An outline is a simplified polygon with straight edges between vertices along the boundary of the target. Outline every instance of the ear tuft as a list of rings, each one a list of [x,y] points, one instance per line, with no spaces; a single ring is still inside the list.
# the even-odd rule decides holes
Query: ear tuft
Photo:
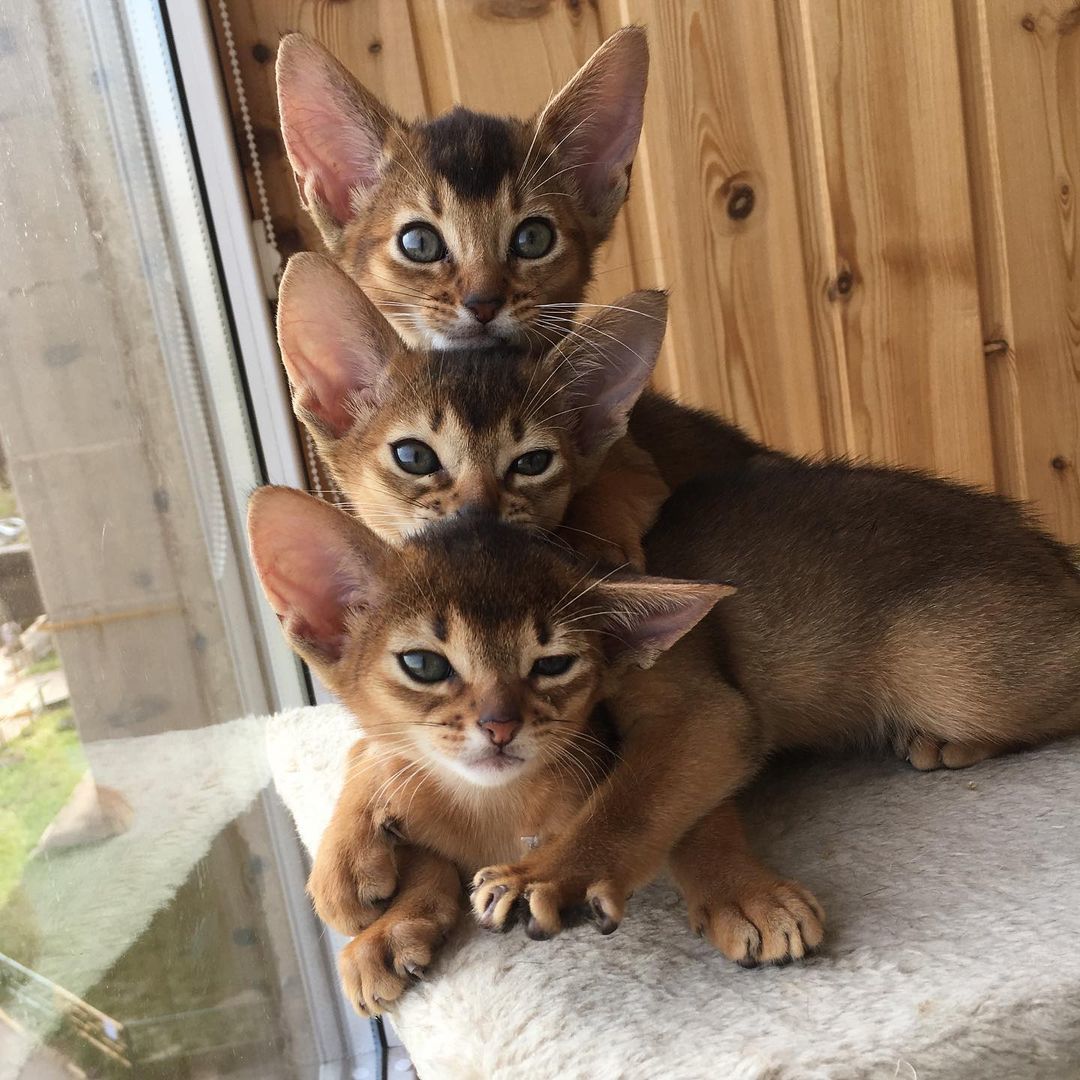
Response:
[[[252,559],[266,597],[282,624],[285,635],[294,649],[326,675],[343,654],[352,621],[377,606],[384,596],[385,584],[381,577],[387,546],[362,524],[336,508],[306,493],[283,487],[268,486],[255,490],[249,502],[247,528]]]
[[[393,329],[366,295],[328,258],[312,253],[298,253],[289,260],[279,290],[277,316],[279,346],[292,389],[294,412],[316,437],[340,437],[350,429],[362,411],[376,402],[379,379],[402,345]]]
[[[626,581],[607,581],[597,589],[609,611],[605,618],[605,628],[611,643],[611,655],[621,665],[631,664],[644,668],[650,667],[662,653],[671,647],[703,619],[718,601],[736,592],[734,585],[660,578],[641,577]]]
[[[602,308],[597,314],[576,327],[575,346],[566,358],[575,373],[567,382],[563,406],[574,410],[576,439],[580,452],[597,460],[625,432],[629,414],[654,370],[666,331],[667,295],[660,290],[643,290],[629,294]]]
[[[649,62],[647,37],[644,28],[630,25],[611,35],[541,113],[537,122],[543,140],[557,146],[555,167],[535,180],[539,188],[558,170],[565,170],[581,194],[587,209],[605,235],[628,193],[630,173],[641,132]]]
[[[279,112],[282,135],[301,198],[320,229],[327,244],[332,247],[339,241],[342,227],[355,215],[355,200],[362,197],[377,181],[384,162],[383,150],[390,128],[403,126],[400,120],[359,82],[317,42],[298,32],[285,36],[279,44],[276,70]]]

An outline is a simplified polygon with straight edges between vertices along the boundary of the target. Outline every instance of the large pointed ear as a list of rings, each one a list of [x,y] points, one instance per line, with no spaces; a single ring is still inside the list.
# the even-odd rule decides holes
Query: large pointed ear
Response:
[[[381,376],[403,346],[392,327],[362,291],[328,258],[312,253],[300,253],[291,257],[280,284],[277,314],[278,342],[291,386],[295,415],[316,434],[338,438],[350,429],[357,419],[377,403],[377,391]]]
[[[302,34],[292,33],[283,38],[279,45],[276,71],[281,132],[301,197],[331,249],[339,242],[342,228],[353,218],[357,204],[377,181],[385,160],[383,150],[391,129],[405,125],[319,44]]]
[[[649,61],[646,32],[641,26],[624,27],[606,40],[588,61],[540,114],[537,121],[542,143],[557,147],[551,159],[558,164],[548,167],[535,180],[540,185],[558,171],[577,187],[587,210],[606,234],[628,193],[630,173],[642,127]]]
[[[566,382],[565,395],[561,405],[574,411],[575,436],[579,450],[586,456],[600,456],[625,433],[629,414],[653,372],[666,331],[667,295],[659,290],[643,290],[624,296],[575,328],[575,348],[566,355],[574,373]],[[552,355],[552,362],[559,362],[557,353]]]
[[[649,668],[663,651],[668,649],[700,622],[719,600],[734,593],[736,589],[733,585],[648,577],[639,577],[626,581],[606,581],[596,589],[598,602],[606,609],[603,617],[609,644],[609,654],[619,666],[633,665]]]
[[[247,528],[252,559],[265,594],[294,650],[322,671],[327,671],[341,658],[349,633],[363,616],[378,607],[385,594],[384,572],[389,552],[388,546],[358,521],[325,502],[292,488],[268,486],[256,490],[249,501]]]

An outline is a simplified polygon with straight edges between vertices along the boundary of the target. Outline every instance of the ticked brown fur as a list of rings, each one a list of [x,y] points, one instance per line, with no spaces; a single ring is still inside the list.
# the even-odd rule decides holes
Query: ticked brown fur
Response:
[[[565,828],[614,762],[613,733],[599,704],[634,665],[649,665],[732,590],[723,586],[590,572],[590,567],[537,534],[486,518],[469,517],[436,524],[394,549],[345,513],[300,492],[267,487],[253,495],[249,517],[252,556],[263,586],[292,646],[363,723],[365,737],[352,751],[345,785],[315,860],[309,888],[319,915],[332,926],[358,938],[342,957],[343,976],[357,1009],[373,1013],[400,991],[424,949],[433,952],[460,910],[457,870],[470,875],[485,863],[519,857],[531,844],[544,844]],[[442,661],[438,677],[424,682],[410,675],[406,660],[423,655]],[[482,921],[504,920],[510,901],[495,895]]]
[[[290,381],[294,408],[350,506],[373,530],[390,540],[416,532],[436,520],[478,510],[548,530],[562,528],[574,547],[611,562],[643,568],[642,538],[668,492],[649,455],[624,438],[630,413],[653,369],[665,331],[666,297],[655,290],[632,293],[579,325],[574,337],[537,355],[509,347],[431,352],[408,347],[367,297],[330,260],[312,253],[293,256],[282,279],[278,305],[279,344]],[[432,469],[422,475],[411,474],[394,455],[403,441],[418,442],[434,455]],[[539,452],[550,457],[540,470],[525,474],[514,467],[521,457]],[[604,482],[592,485],[601,468]]]

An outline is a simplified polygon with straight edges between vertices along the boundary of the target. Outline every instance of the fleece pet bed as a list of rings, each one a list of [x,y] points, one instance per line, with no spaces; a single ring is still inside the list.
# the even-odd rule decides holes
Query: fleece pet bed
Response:
[[[661,882],[635,895],[619,932],[604,938],[587,925],[545,942],[529,941],[520,930],[493,936],[465,921],[423,983],[408,992],[393,1010],[393,1021],[424,1080],[625,1080],[917,1078],[1074,1078],[1080,1075],[1080,744],[1074,740],[956,772],[922,774],[895,760],[852,758],[779,762],[745,798],[755,846],[776,868],[813,888],[828,912],[828,939],[817,957],[785,968],[739,969],[690,933],[676,891]],[[345,750],[357,736],[349,715],[338,706],[322,706],[273,716],[266,728],[269,768],[308,849],[314,851],[342,781]]]

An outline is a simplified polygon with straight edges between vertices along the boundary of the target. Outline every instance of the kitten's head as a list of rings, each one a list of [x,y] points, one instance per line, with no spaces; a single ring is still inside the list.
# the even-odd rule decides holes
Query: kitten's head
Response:
[[[297,33],[285,37],[279,48],[277,70],[280,119],[284,141],[303,201],[337,262],[374,298],[406,340],[418,346],[484,348],[508,342],[533,345],[561,337],[591,276],[594,251],[607,236],[626,194],[642,122],[649,55],[644,30],[632,26],[613,35],[550,103],[529,121],[501,118],[457,108],[430,122],[404,122],[383,105],[317,43]]]
[[[539,358],[510,348],[432,353],[409,350],[366,296],[328,258],[302,253],[291,259],[281,284],[278,305],[279,342],[291,384],[294,407],[354,512],[385,539],[410,535],[436,519],[481,509],[510,521],[554,529],[561,521],[570,498],[591,480],[610,446],[625,433],[629,412],[651,374],[665,333],[666,297],[657,291],[630,294],[579,326],[565,342]]]
[[[366,733],[393,744],[398,751],[435,769],[449,782],[491,787],[525,777],[550,762],[584,730],[595,703],[608,693],[626,665],[647,666],[700,620],[731,587],[635,576],[601,577],[532,531],[476,517],[443,523],[393,549],[351,516],[302,492],[269,486],[253,494],[247,525],[253,559],[267,597],[292,647],[357,716]]]

